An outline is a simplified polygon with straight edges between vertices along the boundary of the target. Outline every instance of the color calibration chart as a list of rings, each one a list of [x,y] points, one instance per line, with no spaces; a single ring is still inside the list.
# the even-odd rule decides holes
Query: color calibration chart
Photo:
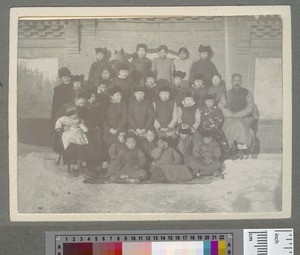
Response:
[[[138,232],[134,231],[122,232],[90,232],[86,231],[66,232],[46,232],[46,255],[146,255],[244,255],[293,255],[293,231],[292,229],[242,230],[234,229],[236,230],[214,230],[192,231],[150,231]]]

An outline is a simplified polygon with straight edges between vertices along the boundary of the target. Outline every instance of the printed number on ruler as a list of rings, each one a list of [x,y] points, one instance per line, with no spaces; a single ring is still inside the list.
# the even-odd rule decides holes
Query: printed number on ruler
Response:
[[[244,229],[244,255],[293,255],[293,229]]]

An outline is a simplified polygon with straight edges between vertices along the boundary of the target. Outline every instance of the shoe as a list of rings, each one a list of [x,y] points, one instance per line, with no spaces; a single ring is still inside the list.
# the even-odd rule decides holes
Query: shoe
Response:
[[[137,184],[141,183],[141,180],[138,178],[128,178],[127,181],[128,183],[132,183]]]

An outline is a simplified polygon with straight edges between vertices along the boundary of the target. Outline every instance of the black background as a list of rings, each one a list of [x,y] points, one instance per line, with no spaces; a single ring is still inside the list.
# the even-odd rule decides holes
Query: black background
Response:
[[[146,230],[207,229],[282,228],[294,228],[295,238],[295,255],[300,251],[300,242],[296,242],[300,231],[300,200],[299,196],[300,192],[300,130],[300,104],[299,100],[300,94],[300,0],[288,1],[265,0],[253,1],[233,1],[229,0],[223,1],[195,1],[183,0],[173,1],[169,0],[159,1],[150,0],[146,1],[120,1],[108,0],[104,1],[90,0],[81,1],[71,0],[37,1],[39,0],[16,1],[0,0],[0,117],[0,229],[0,255],[41,255],[45,254],[45,231],[60,231],[97,230],[99,231],[110,230],[120,231],[125,230]],[[142,222],[26,222],[22,223],[18,222],[10,222],[9,217],[9,186],[8,153],[8,86],[9,36],[9,15],[11,7],[66,7],[70,6],[77,7],[83,6],[87,7],[104,6],[154,6],[177,6],[244,5],[291,5],[292,27],[292,55],[293,77],[292,85],[293,108],[293,128],[290,132],[293,130],[293,170],[293,192],[292,215],[292,219],[258,220],[224,220],[202,221]]]

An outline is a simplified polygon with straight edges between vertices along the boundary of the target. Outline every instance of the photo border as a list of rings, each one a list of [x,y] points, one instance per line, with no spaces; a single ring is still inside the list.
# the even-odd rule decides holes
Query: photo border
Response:
[[[45,7],[11,8],[10,15],[9,69],[9,162],[10,217],[11,221],[127,221],[154,220],[158,221],[181,220],[206,220],[253,219],[268,219],[291,218],[291,206],[292,192],[291,188],[292,176],[292,77],[291,33],[291,21],[290,6],[225,6],[203,7],[196,6],[182,7],[175,7],[169,6],[167,7],[53,7]],[[18,20],[33,19],[90,19],[113,18],[121,18],[187,16],[242,16],[244,15],[280,15],[283,23],[282,50],[283,84],[283,126],[282,183],[282,212],[274,213],[119,213],[83,214],[79,213],[57,214],[40,214],[18,213],[17,160],[17,64],[18,38]],[[87,16],[81,13],[87,13],[91,14]]]

